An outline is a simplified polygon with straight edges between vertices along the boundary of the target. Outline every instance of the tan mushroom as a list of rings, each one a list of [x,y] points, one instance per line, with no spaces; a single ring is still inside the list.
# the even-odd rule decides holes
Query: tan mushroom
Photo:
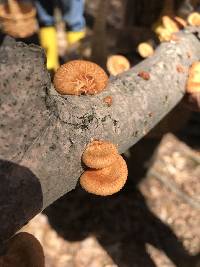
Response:
[[[74,60],[62,65],[55,74],[53,83],[55,88],[60,94],[79,95],[83,94],[87,94],[91,95],[99,93],[104,90],[108,82],[108,77],[104,70],[99,66],[93,62],[82,60]]]
[[[163,16],[162,18],[162,22],[165,29],[167,29],[170,33],[174,33],[179,31],[179,28],[177,24],[174,20],[167,16]]]
[[[189,75],[187,83],[187,92],[190,93],[196,92],[200,92],[200,62],[197,62],[193,63],[189,70]]]
[[[194,12],[190,14],[187,19],[189,25],[194,26],[200,26],[200,13],[196,12]]]
[[[123,158],[119,155],[117,155],[117,157],[114,163],[108,167],[97,170],[93,169],[86,170],[81,176],[80,179],[80,183],[83,189],[84,189],[88,192],[96,195],[105,196],[111,195],[120,191],[126,182],[128,174],[127,166],[126,163]]]
[[[103,99],[104,103],[107,103],[105,104],[109,107],[112,105],[113,101],[112,96],[107,96]]]
[[[158,37],[161,43],[162,42],[166,42],[171,40],[171,37],[172,33],[171,33],[165,28],[162,26],[160,26],[156,28],[155,31],[158,36]]]
[[[137,50],[138,52],[141,57],[146,58],[152,56],[154,54],[154,50],[152,46],[150,46],[152,45],[146,42],[142,42],[144,43],[141,43],[138,45]]]
[[[109,56],[107,60],[107,69],[110,74],[115,76],[121,73],[130,69],[130,64],[127,58],[121,55],[111,55],[113,56]]]
[[[187,20],[186,22],[183,18],[176,16],[175,15],[174,19],[177,24],[178,24],[179,28],[185,28],[187,25]]]
[[[24,232],[20,232],[10,239],[8,243],[8,249],[5,255],[1,256],[0,259],[0,263],[2,263],[2,267],[34,267],[44,267],[45,265],[44,254],[43,249],[39,241],[32,235],[28,233]]]
[[[104,168],[107,167],[112,164],[116,159],[118,155],[118,153],[117,149],[115,145],[107,141],[97,141],[97,140],[92,142],[88,145],[83,153],[82,158],[82,160],[86,166],[91,168],[98,169]]]
[[[161,42],[166,41],[170,41],[172,37],[172,33],[173,34],[179,31],[179,28],[178,23],[168,16],[163,16],[161,20],[162,22],[161,24],[157,25],[158,26],[154,28],[154,30]]]
[[[192,110],[195,111],[200,111],[200,62],[196,62],[194,63],[193,63],[189,70],[189,75],[186,88],[186,94],[184,98],[184,101],[187,107]]]

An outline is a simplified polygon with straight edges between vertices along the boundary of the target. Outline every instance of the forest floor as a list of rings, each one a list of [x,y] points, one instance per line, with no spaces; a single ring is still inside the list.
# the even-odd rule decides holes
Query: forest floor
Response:
[[[46,258],[46,267],[175,267],[200,267],[200,185],[199,181],[200,175],[200,143],[195,142],[198,146],[196,150],[192,149],[173,135],[169,134],[164,136],[160,143],[156,140],[145,138],[125,154],[129,168],[129,177],[125,188],[117,194],[104,198],[91,195],[83,191],[79,186],[74,190],[61,198],[45,210],[44,214],[40,214],[31,221],[23,230],[33,233],[42,243]]]

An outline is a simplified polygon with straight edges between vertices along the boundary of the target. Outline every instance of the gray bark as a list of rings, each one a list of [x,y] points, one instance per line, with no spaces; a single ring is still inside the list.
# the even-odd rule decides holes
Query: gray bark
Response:
[[[102,139],[111,141],[118,146],[120,153],[124,152],[133,145],[147,133],[171,110],[179,103],[184,95],[188,67],[200,58],[200,46],[199,41],[192,33],[179,33],[179,42],[162,43],[152,57],[144,61],[130,70],[116,77],[112,77],[105,91],[95,96],[60,96],[50,84],[50,79],[45,68],[43,51],[35,46],[28,46],[8,39],[0,49],[0,175],[0,239],[4,240],[8,238],[18,229],[39,212],[64,194],[74,189],[84,168],[81,162],[81,156],[87,144],[93,139]],[[138,76],[138,71],[148,71],[151,78],[147,81]],[[109,107],[102,101],[107,96],[112,96],[113,104]],[[177,72],[177,65],[181,65],[185,68],[185,72]]]

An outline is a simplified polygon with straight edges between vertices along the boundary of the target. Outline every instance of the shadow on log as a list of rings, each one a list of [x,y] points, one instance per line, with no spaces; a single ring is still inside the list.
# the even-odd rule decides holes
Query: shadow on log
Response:
[[[1,224],[0,229],[0,254],[2,248],[1,243],[8,238],[13,235],[14,232],[18,230],[19,226],[25,224],[38,213],[41,211],[43,205],[42,192],[40,183],[36,176],[27,168],[18,165],[8,161],[0,160],[0,184],[1,182],[0,191],[0,220]]]

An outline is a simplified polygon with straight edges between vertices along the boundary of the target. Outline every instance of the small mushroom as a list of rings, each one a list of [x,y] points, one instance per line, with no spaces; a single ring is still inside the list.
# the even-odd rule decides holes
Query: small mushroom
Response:
[[[118,155],[118,153],[117,149],[115,145],[107,141],[96,141],[98,140],[91,142],[86,148],[82,156],[82,160],[86,166],[91,168],[98,169],[104,168],[110,166],[116,159]]]
[[[179,28],[177,24],[174,20],[167,16],[163,16],[162,18],[162,22],[165,29],[167,29],[170,33],[174,33],[179,31]]]
[[[54,86],[58,93],[63,94],[76,95],[87,94],[91,95],[99,93],[104,90],[108,82],[108,77],[104,70],[99,66],[93,62],[82,60],[74,60],[64,64],[59,68],[55,74],[53,84],[54,82]]]
[[[177,24],[178,24],[179,28],[185,28],[187,25],[187,20],[186,22],[183,18],[176,16],[175,15],[174,19]]]
[[[187,19],[189,25],[194,26],[200,26],[200,13],[196,12],[194,12],[190,14]]]
[[[24,232],[20,232],[10,239],[8,243],[8,248],[6,254],[2,256],[0,256],[0,260],[1,266],[6,267],[14,267],[12,266],[19,267],[44,267],[45,265],[44,254],[43,249],[39,241],[32,235],[28,233]]]
[[[189,70],[189,75],[186,88],[186,94],[184,98],[184,102],[188,108],[189,108],[194,111],[200,111],[200,62],[196,62],[194,63],[193,63]]]
[[[188,93],[197,92],[197,91],[200,92],[200,61],[198,62],[193,63],[189,70],[189,75],[187,83],[187,91]]]
[[[162,26],[160,26],[156,28],[155,31],[158,36],[158,37],[161,43],[162,42],[167,42],[171,40],[171,35],[172,35],[167,29]]]
[[[172,33],[173,34],[179,31],[179,28],[178,23],[168,16],[163,16],[161,20],[162,22],[162,23],[158,25],[155,29],[156,34],[157,34],[159,39],[161,42],[166,41],[170,41],[172,37]]]
[[[144,58],[146,58],[152,56],[154,54],[154,50],[152,46],[148,43],[146,42],[142,42],[144,43],[140,43],[137,48],[137,50],[140,56]]]
[[[103,99],[104,103],[107,103],[105,104],[109,107],[112,105],[113,101],[112,96],[107,96]]]
[[[93,169],[86,170],[81,176],[80,179],[80,183],[83,189],[84,189],[88,192],[96,195],[105,196],[111,195],[120,191],[125,184],[127,179],[128,173],[127,166],[125,160],[119,155],[117,155],[117,156],[114,163],[108,167],[97,170]]]
[[[150,79],[150,75],[149,72],[144,71],[140,71],[138,74],[138,76],[144,79],[145,80],[149,80]]]
[[[115,76],[121,73],[130,69],[130,64],[127,58],[121,55],[111,55],[113,56],[109,56],[107,60],[107,69],[110,74]]]
[[[180,64],[179,63],[176,67],[177,72],[182,73],[186,72],[185,71],[184,67]]]

